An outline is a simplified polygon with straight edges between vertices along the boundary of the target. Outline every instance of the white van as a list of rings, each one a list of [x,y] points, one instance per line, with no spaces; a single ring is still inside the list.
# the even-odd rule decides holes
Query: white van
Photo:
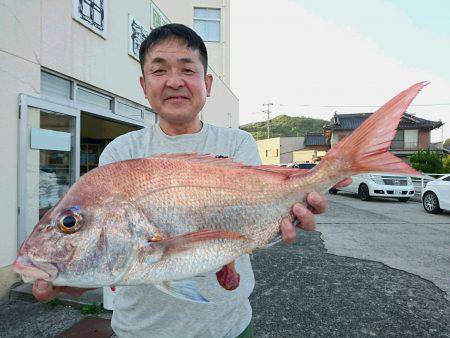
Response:
[[[382,197],[395,198],[402,202],[407,202],[415,193],[411,177],[399,174],[373,173],[368,174],[361,174],[352,176],[352,183],[348,186],[337,189],[331,188],[328,193],[335,194],[339,191],[349,192],[357,194],[360,199],[364,201],[368,201],[373,197]]]

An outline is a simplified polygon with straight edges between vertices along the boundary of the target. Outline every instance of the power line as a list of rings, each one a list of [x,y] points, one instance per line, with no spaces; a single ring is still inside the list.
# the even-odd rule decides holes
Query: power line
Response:
[[[301,105],[295,105],[298,107],[314,107],[333,108],[365,108],[380,107],[380,105],[318,105],[308,104],[305,104]],[[422,106],[450,106],[450,103],[436,103],[432,104],[411,104],[410,107],[417,106],[415,107]]]

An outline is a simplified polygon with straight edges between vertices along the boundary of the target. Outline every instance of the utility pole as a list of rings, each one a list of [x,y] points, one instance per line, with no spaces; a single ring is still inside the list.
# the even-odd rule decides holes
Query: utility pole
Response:
[[[269,102],[270,103],[266,103],[262,105],[265,106],[267,106],[267,109],[265,110],[262,111],[267,114],[267,139],[271,138],[270,137],[270,112],[271,114],[270,107],[274,104]]]

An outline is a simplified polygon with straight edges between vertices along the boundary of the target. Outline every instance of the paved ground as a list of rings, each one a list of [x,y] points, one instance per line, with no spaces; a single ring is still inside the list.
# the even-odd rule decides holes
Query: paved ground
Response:
[[[303,337],[307,336],[332,337],[400,336],[421,337],[429,336],[450,337],[450,303],[443,289],[449,292],[450,263],[450,215],[427,215],[418,202],[401,203],[393,201],[361,202],[352,196],[330,196],[330,208],[326,215],[319,217],[317,231],[312,233],[298,232],[299,241],[291,247],[277,246],[275,250],[260,251],[254,255],[253,262],[257,285],[251,300],[254,312],[255,331],[256,337]]]
[[[398,336],[423,337],[427,336],[450,337],[450,304],[448,296],[450,292],[450,215],[427,215],[419,203],[390,201],[362,202],[348,195],[330,196],[330,207],[326,215],[318,217],[318,231],[309,233],[299,232],[299,240],[292,246],[280,245],[254,254],[253,261],[257,285],[251,300],[254,312],[255,337],[339,337]],[[0,337],[51,337],[67,328],[83,317],[79,310],[61,305],[57,307],[16,300],[0,303]]]

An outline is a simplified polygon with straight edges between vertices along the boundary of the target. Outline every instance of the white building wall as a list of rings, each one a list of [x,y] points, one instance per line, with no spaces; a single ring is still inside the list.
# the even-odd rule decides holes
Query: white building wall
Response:
[[[226,0],[193,0],[193,7],[210,8],[217,8],[221,10],[221,42],[207,42],[206,44],[209,55],[209,63],[210,65],[221,79],[229,86],[230,84],[230,1]]]
[[[10,265],[17,254],[18,180],[18,149],[19,107],[18,102],[20,93],[35,95],[39,94],[40,72],[39,60],[41,59],[39,44],[41,38],[40,21],[40,3],[32,0],[26,1],[2,0],[0,4],[0,121],[1,130],[0,137],[0,148],[1,164],[0,187],[1,195],[0,212],[2,219],[0,230],[0,237],[2,241],[0,248],[0,268]],[[8,276],[0,275],[0,297],[2,293],[2,279],[11,279],[11,271],[7,270]]]
[[[127,54],[128,46],[128,12],[143,24],[150,23],[150,17],[149,2],[144,0],[130,2],[116,1],[109,1],[107,40],[101,37],[74,20],[67,20],[72,14],[72,1],[47,0],[43,2],[42,29],[42,62],[43,66],[141,104],[149,106],[143,95],[138,81],[141,73],[139,63]],[[224,43],[207,43],[208,52],[211,66],[208,72],[214,75],[213,94],[208,100],[208,104],[205,108],[202,115],[205,121],[228,127],[238,127],[238,100],[230,90],[227,82],[222,79],[229,80],[229,6],[223,6],[223,16],[227,21],[222,21]],[[190,2],[176,1],[155,1],[156,5],[162,10],[171,22],[179,22],[193,27],[193,7]],[[221,8],[222,1],[212,0],[210,5],[208,1],[194,2],[200,7]],[[216,117],[218,110],[221,116],[231,114],[231,118]]]
[[[40,75],[41,67],[47,68],[129,100],[148,106],[138,82],[140,71],[139,63],[128,54],[128,14],[131,14],[144,25],[150,25],[150,1],[144,0],[122,1],[108,0],[107,18],[108,22],[106,40],[72,19],[73,0],[0,0],[0,124],[2,128],[0,135],[0,154],[2,159],[0,180],[2,225],[0,227],[0,237],[2,241],[0,248],[0,296],[4,294],[6,285],[14,278],[10,266],[17,254],[18,175],[19,106],[18,101],[20,93],[36,96],[40,96]],[[198,1],[160,0],[154,2],[171,21],[193,26],[193,5],[216,8],[224,8],[222,16],[222,35],[224,42],[215,44],[207,43],[212,67],[219,70],[209,70],[214,76],[213,93],[201,115],[206,122],[228,127],[238,127],[238,100],[228,87],[229,79],[229,12],[228,1],[208,0]]]

